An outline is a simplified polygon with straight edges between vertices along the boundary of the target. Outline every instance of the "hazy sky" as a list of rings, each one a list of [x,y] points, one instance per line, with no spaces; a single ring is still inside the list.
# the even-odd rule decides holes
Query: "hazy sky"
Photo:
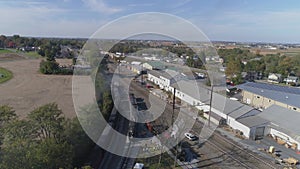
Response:
[[[211,0],[139,0],[50,0],[0,0],[0,34],[8,35],[19,34],[22,36],[65,37],[90,37],[97,29],[111,21],[123,16],[135,13],[148,12],[160,12],[172,14],[183,18],[191,22],[199,28],[212,40],[254,41],[267,42],[300,42],[300,1],[298,0]]]

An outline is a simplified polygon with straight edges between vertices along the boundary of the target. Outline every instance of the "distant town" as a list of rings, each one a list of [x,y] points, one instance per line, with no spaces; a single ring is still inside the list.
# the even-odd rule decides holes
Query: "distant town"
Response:
[[[41,156],[30,156],[26,159],[20,159],[20,164],[29,160],[31,165],[40,166],[54,164],[52,168],[73,168],[77,167],[104,168],[201,168],[205,167],[220,168],[225,165],[246,168],[266,168],[299,167],[300,131],[298,126],[300,117],[300,90],[299,86],[300,70],[300,44],[233,42],[214,41],[210,42],[191,42],[187,44],[178,41],[156,40],[91,40],[95,45],[84,45],[90,41],[86,39],[45,38],[24,37],[17,35],[10,36],[0,35],[0,103],[4,105],[0,107],[0,166],[13,167],[8,161],[20,151],[22,156],[26,156],[27,151],[39,152]],[[184,140],[164,153],[153,157],[136,159],[117,156],[100,148],[89,139],[80,128],[72,100],[71,75],[75,72],[82,76],[94,73],[97,104],[102,114],[115,130],[131,137],[145,138],[161,133],[172,126],[173,118],[182,110],[185,116],[195,120],[194,128],[186,131],[186,124],[180,123],[161,140],[176,140],[180,135],[184,135]],[[121,83],[130,83],[129,100],[140,120],[146,124],[131,122],[113,109],[114,105],[113,95],[110,90],[112,78],[115,74],[122,76],[124,80],[115,86],[122,87]],[[110,141],[112,145],[124,145],[124,151],[134,154],[137,148],[141,156],[151,151],[161,151],[156,141],[142,146],[128,145],[128,141],[116,140],[113,134]],[[207,122],[217,126],[216,130],[204,145],[198,143],[201,130]],[[167,104],[162,116],[152,121],[147,121],[152,114],[149,110],[153,102],[157,107],[162,103]],[[26,136],[13,135],[15,131],[7,130],[12,126],[21,126]],[[64,145],[68,148],[65,153],[67,161],[61,162],[58,150],[64,149]],[[45,147],[50,147],[53,156],[44,156]],[[10,145],[18,144],[18,138],[27,146],[15,147]],[[102,43],[114,44],[109,50]],[[39,124],[52,125],[45,129]],[[217,77],[212,77],[211,70],[215,71]],[[2,118],[2,114],[10,115],[9,118]],[[29,130],[32,123],[36,130]],[[39,121],[43,116],[47,117],[45,121]],[[149,95],[153,96],[153,100],[149,101]],[[53,112],[56,120],[50,117]],[[56,128],[58,132],[53,131],[51,126]],[[98,57],[102,59],[99,67]],[[79,147],[83,152],[76,152]],[[45,146],[37,146],[41,143]],[[33,150],[27,147],[33,146]]]

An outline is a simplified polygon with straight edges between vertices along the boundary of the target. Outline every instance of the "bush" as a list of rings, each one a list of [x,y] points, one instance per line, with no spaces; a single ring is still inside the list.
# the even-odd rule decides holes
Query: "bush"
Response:
[[[42,60],[40,64],[40,72],[44,74],[57,74],[59,71],[59,64],[55,61],[46,61]]]
[[[42,60],[40,64],[40,72],[44,74],[53,74],[68,75],[72,75],[73,73],[73,69],[65,68],[63,68],[59,67],[59,65],[56,61]]]

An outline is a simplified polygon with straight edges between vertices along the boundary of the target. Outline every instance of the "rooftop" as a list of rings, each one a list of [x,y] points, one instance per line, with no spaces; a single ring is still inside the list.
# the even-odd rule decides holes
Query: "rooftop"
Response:
[[[280,86],[276,85],[261,83],[248,82],[237,86],[237,88],[263,96],[279,102],[283,103],[300,108],[300,101],[299,103],[300,97],[300,90],[299,88],[291,87]]]
[[[165,66],[164,65],[162,62],[158,61],[148,61],[150,62],[145,62],[147,63],[153,67],[157,68],[161,68]]]
[[[300,113],[296,111],[291,110],[277,105],[273,105],[271,106],[262,112],[257,116],[259,116],[271,122],[273,127],[277,128],[281,130],[286,130],[291,133],[293,133],[292,135],[299,137],[298,139],[300,140],[300,130],[299,125]]]
[[[246,126],[251,128],[252,127],[253,127],[269,123],[269,121],[259,116],[255,115],[251,116],[249,116],[242,118],[238,119],[237,121]]]
[[[238,101],[232,100],[222,95],[217,93],[213,93],[212,106],[214,108],[226,114],[231,117],[236,119],[247,114],[253,110],[253,108],[247,105],[243,104]],[[210,89],[206,88],[202,85],[196,82],[197,81],[187,80],[182,80],[175,83],[171,85],[171,86],[195,99],[197,99],[203,103],[209,105],[210,101]]]

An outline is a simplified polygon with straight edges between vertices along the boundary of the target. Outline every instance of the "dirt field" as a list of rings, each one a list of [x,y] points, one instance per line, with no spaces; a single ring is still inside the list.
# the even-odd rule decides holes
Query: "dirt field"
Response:
[[[4,53],[0,54],[0,62],[5,61],[12,61],[26,59],[24,57],[14,53]]]
[[[66,117],[72,117],[76,116],[73,106],[72,95],[72,76],[48,75],[43,75],[38,72],[39,65],[40,59],[31,60],[19,59],[12,61],[9,59],[11,61],[0,61],[0,67],[3,67],[13,72],[13,78],[10,80],[0,85],[0,105],[7,104],[11,106],[15,109],[17,114],[21,117],[25,117],[27,113],[40,106],[52,102],[56,102],[63,111]]]

